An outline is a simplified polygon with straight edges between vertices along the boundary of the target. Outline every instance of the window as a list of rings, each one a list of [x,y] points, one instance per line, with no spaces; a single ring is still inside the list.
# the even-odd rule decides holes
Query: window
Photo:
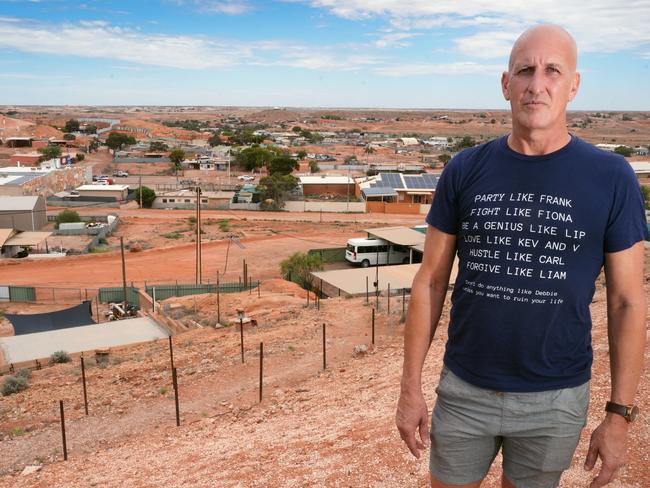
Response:
[[[208,203],[208,199],[201,199],[201,203],[205,203],[206,204]]]
[[[184,199],[184,202],[187,203],[191,203],[191,200],[189,199]]]
[[[167,199],[163,198],[162,201],[163,203],[167,203],[169,201]]]

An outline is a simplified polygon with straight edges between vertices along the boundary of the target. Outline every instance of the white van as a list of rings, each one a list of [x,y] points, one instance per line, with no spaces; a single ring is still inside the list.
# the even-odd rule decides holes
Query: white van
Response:
[[[371,238],[352,238],[347,241],[346,253],[345,258],[349,263],[361,265],[363,267],[379,264],[409,264],[409,249],[405,246],[391,244],[381,239]]]

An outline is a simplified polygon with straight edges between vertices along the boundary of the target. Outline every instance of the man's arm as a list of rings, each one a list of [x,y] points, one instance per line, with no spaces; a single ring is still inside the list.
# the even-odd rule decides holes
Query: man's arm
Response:
[[[421,449],[425,448],[428,442],[428,410],[421,390],[421,374],[424,361],[434,335],[443,307],[456,248],[456,236],[444,233],[429,225],[426,236],[423,261],[413,281],[404,334],[404,358],[400,397],[397,405],[396,423],[401,436],[414,456],[419,459]],[[419,430],[420,439],[416,439],[416,430]]]
[[[607,292],[608,331],[610,355],[611,385],[611,401],[620,404],[628,405],[633,403],[642,370],[646,336],[646,303],[643,285],[643,274],[644,242],[639,242],[624,251],[606,254],[605,265]],[[617,470],[625,463],[626,444],[629,425],[622,416],[608,412],[605,418],[592,435],[584,469],[592,470],[599,456],[602,462],[600,473],[591,483],[590,488],[602,487],[615,478]]]

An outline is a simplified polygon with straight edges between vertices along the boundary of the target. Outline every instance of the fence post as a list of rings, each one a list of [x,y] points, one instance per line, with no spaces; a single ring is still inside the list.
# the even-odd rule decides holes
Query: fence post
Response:
[[[373,307],[372,312],[372,317],[371,324],[372,322],[371,331],[371,336],[372,344],[374,347],[375,341],[375,310]]]
[[[67,461],[67,449],[66,436],[65,425],[64,408],[63,401],[61,400],[59,401],[60,409],[60,419],[61,425],[62,441],[63,449],[64,461]]]
[[[404,316],[405,312],[405,288],[403,288],[402,291],[402,316]]]
[[[326,325],[324,322],[322,325],[322,338],[323,358],[323,370],[326,370]]]
[[[175,399],[176,422],[176,426],[180,426],[180,416],[179,407],[178,388],[177,373],[177,369],[174,367],[172,371],[173,387],[174,387]]]
[[[170,358],[170,362],[172,370],[174,369],[174,362],[173,349],[172,338],[171,334],[168,338],[169,346]]]
[[[87,389],[86,385],[86,381],[85,368],[84,359],[83,355],[81,355],[80,359],[82,375],[83,391],[85,414],[87,415],[89,414],[88,409]]]
[[[243,365],[245,363],[244,350],[244,344],[243,323],[243,318],[240,317],[240,340],[241,360]]]
[[[259,279],[258,278],[257,282],[258,298],[261,298],[261,283]]]

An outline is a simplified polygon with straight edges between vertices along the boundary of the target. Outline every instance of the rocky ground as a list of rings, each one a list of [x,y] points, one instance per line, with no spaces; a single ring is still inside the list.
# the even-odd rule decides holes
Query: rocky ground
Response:
[[[89,416],[84,415],[79,361],[33,372],[29,389],[0,400],[0,429],[1,433],[0,487],[158,487],[208,487],[373,486],[384,487],[427,486],[427,461],[411,458],[394,428],[394,409],[398,394],[401,369],[401,299],[393,298],[391,317],[387,317],[384,297],[378,314],[376,347],[371,344],[370,320],[371,308],[363,298],[334,298],[321,301],[321,309],[307,308],[305,291],[280,280],[269,280],[263,285],[261,297],[246,293],[221,296],[222,323],[236,322],[236,308],[242,308],[258,325],[245,325],[245,364],[241,363],[238,325],[199,329],[174,337],[174,357],[179,376],[181,426],[176,428],[167,341],[111,350],[108,366],[99,366],[88,356]],[[571,469],[564,475],[561,486],[574,487],[587,486],[592,475],[581,470],[590,433],[602,417],[602,407],[609,394],[608,356],[604,289],[600,284],[592,308],[594,323],[594,377],[592,382],[590,416]],[[629,462],[611,487],[645,487],[650,476],[648,453],[650,418],[645,413],[631,428]],[[170,299],[170,308],[178,317],[215,322],[215,296],[200,296]],[[424,390],[430,408],[433,404],[446,334],[446,311],[425,365]],[[69,460],[62,461],[58,400],[64,400]],[[637,398],[643,412],[649,409],[650,385],[645,374]],[[259,403],[259,343],[264,341],[264,376],[263,401]],[[499,463],[497,459],[484,486],[498,487]],[[327,324],[327,370],[322,365],[322,323]],[[41,466],[32,474],[21,474],[26,466]]]

